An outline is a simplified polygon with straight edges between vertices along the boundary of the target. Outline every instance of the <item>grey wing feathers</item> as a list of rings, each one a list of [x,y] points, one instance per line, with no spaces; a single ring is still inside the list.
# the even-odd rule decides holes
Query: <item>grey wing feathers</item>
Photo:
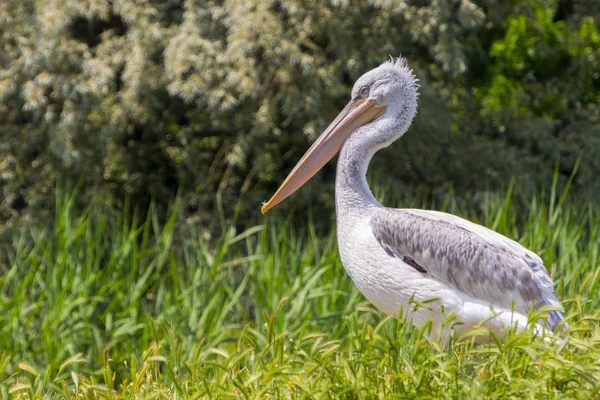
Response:
[[[389,246],[384,242],[378,239],[378,242],[386,252],[389,256],[393,257],[398,258],[419,272],[424,273],[428,273],[425,269],[419,265],[406,254],[402,254],[396,253],[395,249]]]
[[[371,228],[376,238],[388,254],[401,259],[405,257],[412,262],[406,262],[416,269],[431,276],[472,296],[506,308],[514,307],[523,311],[532,306],[538,307],[545,305],[561,308],[553,292],[553,283],[542,261],[539,257],[516,242],[480,225],[475,224],[453,215],[440,212],[411,209],[393,209],[383,208],[375,212],[371,220]],[[562,314],[558,311],[550,311],[547,326],[552,329],[562,320]]]

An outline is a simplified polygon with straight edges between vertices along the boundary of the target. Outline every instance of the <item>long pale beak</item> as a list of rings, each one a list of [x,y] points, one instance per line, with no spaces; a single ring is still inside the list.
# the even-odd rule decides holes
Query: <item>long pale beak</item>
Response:
[[[355,129],[377,118],[385,111],[385,107],[378,107],[375,100],[369,99],[367,100],[351,100],[346,106],[303,156],[271,199],[262,206],[261,210],[263,214],[292,194],[308,181],[312,177],[338,152],[345,141]]]

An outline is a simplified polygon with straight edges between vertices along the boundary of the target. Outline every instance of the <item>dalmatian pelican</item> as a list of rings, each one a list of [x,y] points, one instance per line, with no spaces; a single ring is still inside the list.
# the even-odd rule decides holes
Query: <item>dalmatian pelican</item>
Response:
[[[365,297],[384,313],[393,316],[400,314],[418,328],[429,322],[427,339],[447,341],[453,331],[460,335],[477,326],[484,326],[490,334],[501,335],[509,326],[521,331],[527,326],[529,311],[545,306],[550,310],[546,319],[534,322],[537,330],[553,330],[565,327],[561,306],[553,290],[553,283],[540,257],[515,241],[487,228],[448,213],[416,209],[395,209],[382,206],[373,195],[367,183],[366,174],[369,162],[377,151],[390,145],[407,131],[417,111],[418,89],[417,79],[403,58],[390,60],[361,76],[354,85],[349,103],[308,150],[269,201],[262,205],[263,214],[296,191],[315,174],[339,151],[335,188],[337,235],[340,258],[348,274]],[[451,325],[443,321],[454,321]]]

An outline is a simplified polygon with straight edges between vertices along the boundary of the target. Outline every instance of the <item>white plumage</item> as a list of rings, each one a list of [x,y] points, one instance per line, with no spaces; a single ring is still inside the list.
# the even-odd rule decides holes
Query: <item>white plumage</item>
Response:
[[[555,329],[563,319],[560,304],[553,292],[552,280],[539,257],[516,242],[496,232],[453,215],[440,212],[411,209],[392,209],[384,207],[374,198],[367,184],[366,175],[368,164],[374,153],[392,143],[406,132],[417,111],[418,86],[414,75],[402,59],[388,61],[359,78],[353,88],[351,101],[303,157],[271,200],[263,206],[263,213],[291,194],[309,179],[341,148],[336,177],[336,209],[338,242],[341,260],[349,275],[360,290],[374,305],[387,314],[395,316],[400,312],[416,326],[433,322],[428,338],[446,341],[453,329],[459,336],[485,320],[484,326],[497,335],[513,325],[522,330],[526,326],[528,312],[541,306],[551,306],[546,325],[550,330]],[[443,324],[449,320],[454,320],[454,324]]]

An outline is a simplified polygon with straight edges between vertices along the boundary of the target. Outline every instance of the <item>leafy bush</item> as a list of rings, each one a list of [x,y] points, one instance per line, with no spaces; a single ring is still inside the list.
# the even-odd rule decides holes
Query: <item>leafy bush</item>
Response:
[[[438,196],[452,186],[461,197],[474,200],[482,189],[496,190],[515,175],[520,186],[530,194],[549,184],[556,161],[563,181],[570,175],[577,159],[583,158],[574,185],[579,194],[594,194],[600,189],[597,177],[600,167],[599,61],[598,2],[566,1],[533,2],[481,0],[349,2],[179,0],[141,2],[130,0],[106,2],[71,0],[56,2],[27,0],[0,2],[0,220],[5,228],[52,211],[55,187],[81,182],[83,203],[99,195],[112,205],[122,206],[126,200],[144,211],[154,197],[163,208],[181,188],[183,210],[190,220],[209,228],[215,221],[215,192],[220,192],[229,213],[241,197],[241,219],[255,221],[259,203],[268,197],[303,152],[345,102],[354,79],[392,55],[405,55],[421,81],[420,111],[414,126],[403,140],[375,159],[373,174],[408,193]],[[292,202],[300,208],[317,202],[319,215],[332,208],[331,166]]]

